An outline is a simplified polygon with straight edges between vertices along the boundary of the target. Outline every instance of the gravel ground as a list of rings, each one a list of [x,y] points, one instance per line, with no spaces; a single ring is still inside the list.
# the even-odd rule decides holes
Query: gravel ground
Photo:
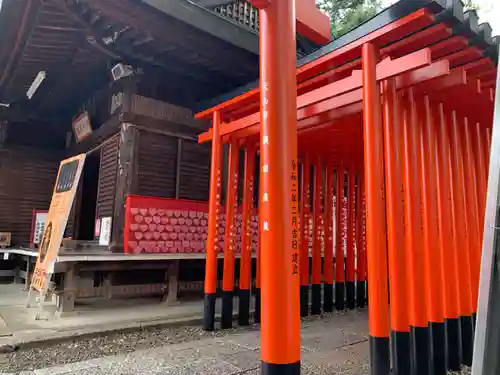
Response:
[[[21,348],[16,352],[5,354],[0,354],[0,371],[8,373],[15,373],[88,360],[90,359],[121,354],[173,344],[177,344],[209,338],[226,336],[236,333],[251,330],[258,330],[260,326],[256,325],[251,327],[241,328],[236,328],[229,330],[210,332],[205,332],[198,326],[191,326],[164,328],[149,328],[133,332],[109,334],[90,338],[83,338],[46,345],[42,345],[32,348]],[[462,375],[471,374],[471,369],[465,368],[459,373],[449,373],[455,375]],[[320,317],[307,317],[304,322],[311,322],[320,319]]]
[[[0,354],[0,367],[3,372],[14,373],[87,360],[107,356],[129,353],[138,350],[159,347],[171,344],[176,344],[213,337],[223,337],[233,332],[242,331],[241,327],[230,330],[210,332],[205,332],[198,325],[172,328],[151,328],[133,332],[119,333],[89,338],[80,339],[31,348],[21,348],[15,352],[7,354]]]

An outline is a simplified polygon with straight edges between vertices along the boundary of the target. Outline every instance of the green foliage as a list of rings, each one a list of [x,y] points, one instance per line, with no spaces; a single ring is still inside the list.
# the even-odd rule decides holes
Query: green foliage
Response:
[[[331,17],[332,34],[335,39],[336,38],[346,33],[373,16],[379,11],[381,10],[381,0],[316,0],[318,7]]]
[[[336,38],[348,32],[373,16],[378,12],[382,10],[382,0],[316,0],[318,7],[330,16],[332,32],[333,37]],[[480,8],[477,0],[462,0],[465,10],[479,10]]]

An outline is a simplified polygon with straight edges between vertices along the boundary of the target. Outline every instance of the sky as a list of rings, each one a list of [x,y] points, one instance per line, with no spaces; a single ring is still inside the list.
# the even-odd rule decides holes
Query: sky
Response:
[[[478,12],[480,19],[480,23],[485,22],[489,22],[493,30],[493,36],[500,35],[500,0],[473,0],[480,8]],[[388,6],[396,2],[396,0],[383,0],[383,5]]]

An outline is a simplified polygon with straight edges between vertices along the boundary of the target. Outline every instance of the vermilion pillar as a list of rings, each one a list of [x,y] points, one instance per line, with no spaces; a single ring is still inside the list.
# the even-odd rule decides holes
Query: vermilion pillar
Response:
[[[239,147],[237,142],[231,142],[229,149],[229,159],[226,194],[226,224],[224,246],[224,262],[222,303],[221,322],[221,329],[232,328],[233,312],[233,305],[235,274],[235,215],[237,203],[238,183],[238,175]]]
[[[325,240],[324,261],[324,279],[323,302],[323,308],[324,312],[333,312],[333,286],[334,276],[333,269],[334,271],[333,252],[333,167],[327,163],[325,177],[325,213],[324,228],[325,226],[324,235]]]
[[[348,309],[355,309],[355,259],[354,242],[355,204],[355,169],[353,163],[348,170],[348,195],[347,226],[347,240],[346,263],[346,304]]]
[[[363,110],[364,158],[367,214],[366,218],[368,270],[369,318],[371,369],[372,375],[390,375],[390,363],[388,305],[388,286],[386,228],[384,172],[383,139],[383,129],[380,102],[380,88],[376,78],[377,52],[374,45],[367,43],[362,46],[363,88]]]
[[[251,267],[252,257],[252,235],[250,226],[252,217],[253,205],[254,172],[255,154],[254,146],[250,146],[245,149],[243,198],[242,207],[242,235],[240,268],[239,297],[239,308],[238,323],[241,325],[249,325],[250,301]]]
[[[221,183],[220,178],[221,146],[219,133],[220,129],[220,113],[216,110],[213,114],[213,131],[211,157],[210,186],[208,228],[208,233],[206,245],[206,260],[205,281],[204,292],[205,290],[204,303],[204,329],[210,331],[214,330],[217,277],[217,231],[219,211],[220,193],[220,187]]]
[[[429,371],[428,362],[430,354],[428,340],[428,320],[426,306],[426,291],[428,287],[425,263],[425,255],[422,226],[421,185],[421,175],[420,164],[418,159],[420,139],[419,134],[420,121],[413,91],[409,89],[407,95],[407,107],[404,113],[404,140],[405,182],[404,186],[405,194],[405,215],[406,229],[405,238],[408,268],[409,305],[410,313],[410,333],[412,346],[413,368],[413,375],[427,375]]]
[[[336,170],[337,187],[336,188],[336,241],[335,264],[336,271],[335,278],[335,306],[337,310],[345,310],[345,256],[344,243],[345,245],[344,237],[345,219],[343,214],[345,197],[344,195],[345,173],[344,166],[341,164]]]
[[[309,157],[306,153],[302,166],[302,171],[301,176],[302,180],[301,187],[301,213],[300,226],[301,230],[300,249],[300,313],[301,317],[307,316],[309,312],[309,226],[310,204],[310,171],[311,169]]]
[[[482,124],[476,123],[473,127],[472,131],[473,147],[473,154],[477,173],[478,205],[480,215],[479,219],[480,221],[480,233],[481,247],[482,245],[482,239],[486,206],[486,192],[487,174],[484,147],[485,149],[484,138],[482,135],[483,130]]]
[[[403,177],[403,164],[401,114],[400,102],[396,97],[394,81],[384,81],[384,100],[383,104],[384,116],[385,179],[386,191],[387,237],[390,289],[390,306],[392,335],[393,365],[393,371],[395,375],[403,375],[410,374],[410,343],[409,322],[407,302],[407,268],[405,252],[404,223],[404,216],[403,206],[404,202]]]
[[[463,170],[462,146],[460,138],[458,118],[454,110],[450,117],[449,130],[451,161],[451,173],[452,183],[451,188],[452,206],[452,220],[454,228],[455,251],[458,259],[459,273],[459,291],[460,315],[462,346],[462,363],[470,366],[472,363],[473,339],[472,316],[473,312],[472,299],[470,257],[469,237],[468,228],[469,223],[466,215],[464,177]]]
[[[258,243],[256,257],[256,276],[254,296],[255,300],[255,308],[254,319],[255,323],[261,323],[261,271],[262,237],[262,214],[261,210],[263,193],[262,195],[262,182],[259,177],[259,198],[258,202],[259,216],[259,220]]]
[[[311,313],[313,315],[317,315],[321,314],[321,292],[322,270],[322,261],[321,250],[322,244],[321,235],[322,227],[321,229],[322,213],[322,166],[321,161],[318,160],[315,165],[314,174],[313,216],[313,236],[312,259],[312,290]]]
[[[452,221],[451,204],[450,158],[449,143],[447,128],[447,119],[444,112],[443,104],[439,104],[436,109],[437,113],[436,123],[437,133],[437,161],[436,165],[437,169],[437,188],[439,239],[440,249],[442,258],[441,281],[443,283],[445,328],[446,328],[447,369],[454,371],[459,371],[461,367],[461,349],[458,292],[459,294],[458,271],[458,267],[456,254]]]
[[[445,346],[446,342],[444,318],[442,284],[441,276],[443,259],[439,242],[438,211],[436,195],[437,184],[436,165],[436,140],[435,133],[436,129],[435,116],[431,109],[430,99],[427,95],[424,99],[425,117],[421,120],[420,135],[420,147],[422,178],[422,194],[423,216],[424,240],[425,258],[428,282],[427,289],[427,306],[429,326],[430,347],[429,366],[434,375],[447,375]]]
[[[463,124],[459,129],[463,147],[462,159],[465,185],[466,212],[468,220],[471,275],[471,279],[473,319],[474,324],[477,308],[479,290],[479,283],[482,239],[480,227],[480,217],[478,199],[478,192],[476,166],[474,162],[474,157],[472,143],[472,125],[466,117]]]
[[[365,234],[365,203],[364,172],[360,171],[358,182],[357,205],[356,211],[357,221],[356,245],[357,251],[357,292],[356,290],[357,298],[357,307],[364,308],[366,304],[366,267]]]
[[[484,142],[486,146],[484,152],[485,150],[485,155],[486,169],[489,173],[490,160],[491,148],[491,128],[487,127],[489,128],[487,128],[483,130]]]
[[[272,1],[265,8],[260,10],[260,58],[261,112],[261,170],[262,198],[261,210],[262,220],[261,283],[262,290],[261,345],[262,374],[300,374],[299,250],[298,204],[296,197],[298,193],[297,141],[296,118],[296,81],[295,72],[296,62],[295,1],[291,0]]]

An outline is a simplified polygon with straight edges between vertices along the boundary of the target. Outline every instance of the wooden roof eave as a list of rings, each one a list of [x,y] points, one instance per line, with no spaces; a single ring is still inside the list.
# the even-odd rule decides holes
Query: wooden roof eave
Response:
[[[259,42],[258,35],[254,32],[216,14],[201,6],[189,1],[181,0],[161,1],[163,0],[142,0],[142,2],[162,13],[166,14],[202,31],[235,46],[248,51],[257,55],[259,52]]]

